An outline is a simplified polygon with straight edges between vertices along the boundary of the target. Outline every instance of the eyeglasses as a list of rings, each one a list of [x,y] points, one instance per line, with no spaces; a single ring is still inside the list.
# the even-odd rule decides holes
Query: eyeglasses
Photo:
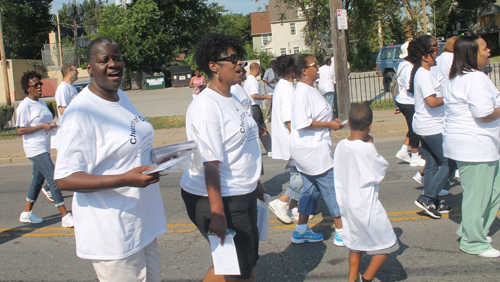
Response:
[[[307,66],[306,68],[312,67],[316,67],[317,68],[318,67],[316,63],[314,62],[308,65]]]
[[[218,61],[229,61],[234,64],[236,65],[241,59],[242,58],[239,58],[236,54],[232,54],[229,56],[218,58],[216,61],[215,59],[216,63]]]
[[[32,85],[29,85],[29,87],[38,88],[36,87],[41,86],[44,84],[42,82],[38,82]]]
[[[438,47],[438,42],[433,43],[435,44],[431,44],[428,46],[433,47]]]

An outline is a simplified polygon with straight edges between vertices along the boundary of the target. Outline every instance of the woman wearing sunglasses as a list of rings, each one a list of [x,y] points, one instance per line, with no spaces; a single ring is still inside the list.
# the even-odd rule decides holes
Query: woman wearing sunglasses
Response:
[[[443,153],[443,140],[442,136],[443,128],[443,114],[444,112],[442,90],[438,80],[433,75],[430,70],[431,67],[436,65],[436,58],[438,54],[438,44],[436,38],[428,35],[423,35],[415,40],[411,41],[408,48],[410,62],[414,65],[411,74],[408,92],[413,94],[415,99],[415,113],[413,117],[413,130],[419,137],[421,144],[420,153],[426,162],[425,167],[425,176],[423,186],[423,192],[414,203],[432,218],[440,219],[442,213],[449,213],[451,208],[440,203],[438,198],[438,194],[444,186],[448,177],[449,168],[448,164],[448,160]]]
[[[17,109],[16,125],[18,134],[23,136],[23,147],[27,157],[33,162],[33,177],[26,200],[25,208],[20,217],[21,222],[34,224],[43,222],[43,219],[38,217],[32,213],[33,206],[37,199],[45,180],[47,181],[55,204],[63,216],[62,223],[62,227],[73,227],[73,217],[66,209],[64,201],[61,193],[57,187],[53,178],[54,172],[54,165],[50,157],[50,131],[58,126],[53,121],[53,116],[44,101],[39,99],[42,97],[42,76],[38,73],[34,71],[30,71],[23,74],[21,78],[21,82],[24,92],[28,95],[19,105]]]
[[[230,87],[240,82],[242,71],[242,62],[240,58],[246,54],[241,43],[236,37],[223,34],[209,34],[200,40],[195,48],[194,58],[200,69],[210,77],[210,83],[189,106],[186,118],[186,132],[189,140],[198,140],[199,147],[204,167],[198,170],[192,169],[185,171],[181,180],[182,195],[189,217],[206,239],[209,232],[221,238],[223,244],[227,228],[237,231],[234,240],[241,275],[215,275],[213,266],[206,274],[203,281],[253,281],[253,270],[258,259],[257,198],[263,199],[263,187],[259,180],[262,166],[258,127],[252,116],[237,98],[230,91]]]
[[[319,78],[318,69],[313,56],[305,54],[295,55],[292,70],[299,81],[294,92],[292,106],[290,140],[289,138],[290,153],[303,180],[303,185],[299,201],[299,216],[298,223],[291,239],[292,243],[318,242],[324,239],[323,234],[316,234],[309,228],[308,223],[309,216],[315,214],[320,193],[323,197],[335,224],[336,230],[334,240],[334,245],[343,246],[342,233],[342,224],[340,210],[336,198],[334,185],[333,158],[330,130],[338,130],[344,126],[339,120],[333,120],[333,114],[332,107],[321,93],[314,88],[313,83]]]

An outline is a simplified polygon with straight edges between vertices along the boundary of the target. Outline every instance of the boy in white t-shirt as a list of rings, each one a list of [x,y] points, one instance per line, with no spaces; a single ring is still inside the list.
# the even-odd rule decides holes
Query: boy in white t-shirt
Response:
[[[387,258],[389,254],[399,249],[397,239],[385,210],[378,199],[379,184],[384,178],[388,165],[387,161],[378,153],[373,143],[373,139],[369,134],[373,118],[372,110],[366,104],[359,104],[352,107],[349,114],[349,125],[351,129],[351,135],[346,139],[340,141],[335,150],[334,164],[335,172],[334,176],[337,200],[340,207],[343,226],[343,240],[346,247],[350,249],[349,260],[349,281],[372,281],[376,274]],[[372,256],[371,262],[363,275],[358,274],[363,251]]]

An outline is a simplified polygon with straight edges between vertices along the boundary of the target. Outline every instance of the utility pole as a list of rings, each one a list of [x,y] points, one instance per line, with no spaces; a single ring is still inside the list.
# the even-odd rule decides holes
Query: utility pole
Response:
[[[2,23],[1,16],[1,10],[0,13],[0,41],[1,57],[2,69],[4,81],[5,90],[6,100],[7,105],[11,106],[11,101],[9,85],[7,73],[7,68],[6,64],[5,51],[3,33]]]
[[[64,62],[63,63],[63,58],[61,42],[61,37],[60,26],[59,15],[60,14],[56,13],[57,24],[58,32],[58,41],[59,59],[60,64],[59,62],[60,68]]]
[[[427,1],[423,0],[423,12],[424,28],[424,33],[426,36],[428,32],[427,25],[427,21],[426,6],[426,2]]]
[[[77,58],[77,33],[76,14],[77,14],[76,11],[77,9],[76,4],[76,0],[73,0],[73,17],[74,35],[74,57],[75,55],[74,61],[75,67],[79,67],[78,61]]]
[[[337,9],[343,9],[343,0],[329,0],[330,4],[330,13],[332,33],[332,40],[334,52],[335,74],[337,89],[336,88],[337,94],[338,114],[340,119],[343,120],[348,119],[348,115],[351,107],[348,76],[347,65],[346,38],[346,30],[339,30],[337,18]]]

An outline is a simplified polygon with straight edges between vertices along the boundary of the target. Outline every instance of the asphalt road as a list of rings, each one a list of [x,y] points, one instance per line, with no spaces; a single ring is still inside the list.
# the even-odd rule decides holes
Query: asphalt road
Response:
[[[460,252],[455,232],[460,220],[461,187],[452,181],[450,195],[443,198],[455,209],[449,216],[435,221],[423,215],[413,203],[422,189],[411,177],[420,169],[411,167],[393,157],[403,141],[400,136],[374,140],[377,148],[390,164],[386,177],[380,186],[380,199],[389,214],[395,231],[399,238],[400,250],[391,255],[376,277],[380,281],[500,281],[500,259],[485,259]],[[33,212],[46,220],[39,225],[23,224],[18,221],[31,180],[31,164],[0,165],[0,281],[97,281],[91,263],[76,257],[73,230],[60,227],[61,217],[53,205],[40,195]],[[260,244],[260,258],[255,270],[256,281],[346,281],[348,272],[348,249],[334,246],[332,242],[333,222],[324,204],[320,204],[317,217],[311,221],[312,229],[325,235],[325,242],[296,245],[289,243],[294,226],[281,224],[270,212],[269,240]],[[180,195],[180,172],[162,176],[160,183],[169,227],[169,232],[158,237],[159,248],[161,253],[163,281],[201,281],[206,271],[212,264],[208,244],[190,222],[186,214]],[[273,199],[279,196],[287,184],[290,175],[284,171],[285,162],[263,157],[265,172],[262,181]],[[500,220],[496,220],[492,229],[493,246],[500,249]],[[63,192],[67,207],[71,209],[71,193]],[[365,255],[362,262],[362,270],[366,268],[369,261]]]

